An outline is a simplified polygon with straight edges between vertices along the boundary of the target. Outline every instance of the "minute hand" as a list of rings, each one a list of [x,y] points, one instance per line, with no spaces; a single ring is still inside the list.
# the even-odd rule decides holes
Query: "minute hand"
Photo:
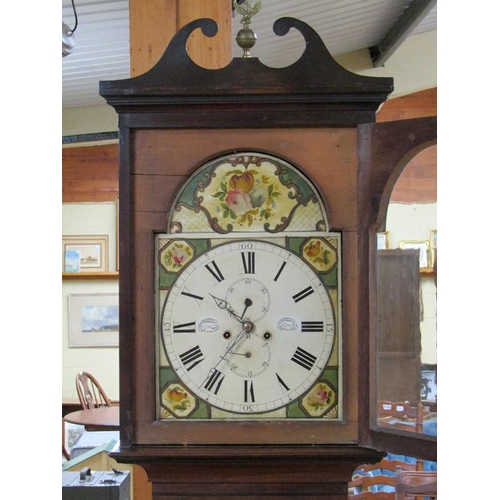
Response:
[[[227,355],[230,354],[235,345],[242,339],[247,332],[245,329],[242,329],[234,339],[230,343],[226,348],[224,354],[220,356],[218,361],[210,371],[209,374],[202,384],[203,386],[207,382],[210,377],[210,374],[214,372],[220,364],[221,362],[225,360]]]
[[[204,385],[210,377],[210,373],[214,372],[221,362],[225,360],[228,354],[233,354],[232,350],[237,343],[247,334],[248,334],[253,330],[254,326],[252,322],[239,319],[241,323],[242,328],[236,336],[226,347],[224,352],[220,357],[219,355],[219,359],[213,368],[211,369],[209,374],[205,380],[202,385]],[[227,307],[227,302],[221,299],[219,299],[210,294],[215,300],[219,307],[226,309],[231,314],[236,317],[239,318],[234,312]],[[246,306],[245,310],[251,303],[250,298],[245,301]]]

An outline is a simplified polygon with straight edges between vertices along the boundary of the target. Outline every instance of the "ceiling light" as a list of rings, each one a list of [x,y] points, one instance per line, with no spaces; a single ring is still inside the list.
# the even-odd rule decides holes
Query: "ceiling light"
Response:
[[[76,10],[74,3],[74,0],[72,0],[72,4],[75,20],[75,25],[73,29],[70,29],[66,23],[62,22],[62,58],[72,53],[74,47],[76,42],[74,34],[78,25],[78,20]]]

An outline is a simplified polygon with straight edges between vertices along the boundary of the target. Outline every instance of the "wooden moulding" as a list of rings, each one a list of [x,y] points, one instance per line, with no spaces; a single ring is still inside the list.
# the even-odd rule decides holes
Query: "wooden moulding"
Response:
[[[281,447],[242,446],[238,447],[182,447],[170,448],[144,447],[110,453],[123,463],[140,463],[147,473],[149,479],[153,484],[153,499],[196,498],[207,496],[218,498],[259,498],[263,496],[274,498],[323,498],[331,500],[345,500],[347,496],[347,484],[356,466],[362,463],[373,463],[378,461],[386,454],[357,446],[333,447]]]
[[[113,272],[93,273],[87,273],[83,272],[77,273],[62,273],[62,280],[119,280],[119,273],[112,271]]]
[[[145,74],[129,79],[100,82],[99,93],[119,112],[147,113],[154,107],[156,113],[162,112],[162,119],[168,127],[218,128],[226,124],[231,127],[248,128],[287,126],[352,126],[375,121],[375,112],[393,90],[393,79],[360,76],[345,70],[332,58],[318,34],[306,24],[294,18],[285,17],[276,21],[273,28],[276,35],[285,36],[294,27],[304,36],[306,48],[301,58],[293,65],[283,68],[271,68],[261,63],[258,58],[234,58],[226,67],[216,70],[203,69],[191,60],[186,50],[187,39],[195,29],[200,28],[205,36],[212,37],[217,33],[217,25],[212,19],[198,19],[186,25],[177,33],[156,65]],[[128,115],[121,124],[127,126],[133,124],[148,127],[149,119]],[[213,106],[217,107],[218,115],[214,116]],[[186,114],[180,112],[192,110]]]

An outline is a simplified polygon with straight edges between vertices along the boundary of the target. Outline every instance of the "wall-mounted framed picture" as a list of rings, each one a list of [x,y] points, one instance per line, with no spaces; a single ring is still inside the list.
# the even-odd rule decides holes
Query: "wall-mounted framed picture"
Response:
[[[430,266],[429,261],[429,241],[427,240],[420,241],[414,240],[401,240],[399,243],[399,247],[403,249],[414,249],[419,250],[419,268],[426,268]]]
[[[69,342],[69,347],[116,347],[119,343],[119,305],[117,293],[98,293],[96,294],[72,294],[68,295]]]
[[[116,259],[116,271],[119,271],[119,197],[115,197],[115,220],[116,228],[115,226],[116,232],[115,242],[116,244],[115,249]]]
[[[62,260],[63,272],[106,272],[108,269],[108,235],[84,235],[80,236],[62,236]],[[79,254],[79,267],[75,263],[75,256]]]
[[[434,267],[435,257],[436,259],[437,243],[437,230],[431,230],[430,235],[430,259],[431,261],[429,266]]]
[[[437,401],[437,365],[426,364],[422,364],[421,369],[421,397],[422,401]]]
[[[380,250],[388,249],[389,247],[389,233],[390,232],[387,231],[383,232],[378,232],[377,235],[377,249]]]

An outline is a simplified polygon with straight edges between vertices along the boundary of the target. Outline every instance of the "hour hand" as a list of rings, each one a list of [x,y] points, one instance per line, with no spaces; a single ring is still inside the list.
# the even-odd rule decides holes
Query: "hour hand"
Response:
[[[224,300],[214,296],[214,295],[210,294],[210,295],[214,300],[219,308],[227,310],[230,315],[231,315],[240,322],[242,322],[242,318],[236,314],[230,305]]]
[[[228,303],[224,300],[214,296],[215,295],[209,294],[214,300],[219,308],[224,309],[228,309]]]

